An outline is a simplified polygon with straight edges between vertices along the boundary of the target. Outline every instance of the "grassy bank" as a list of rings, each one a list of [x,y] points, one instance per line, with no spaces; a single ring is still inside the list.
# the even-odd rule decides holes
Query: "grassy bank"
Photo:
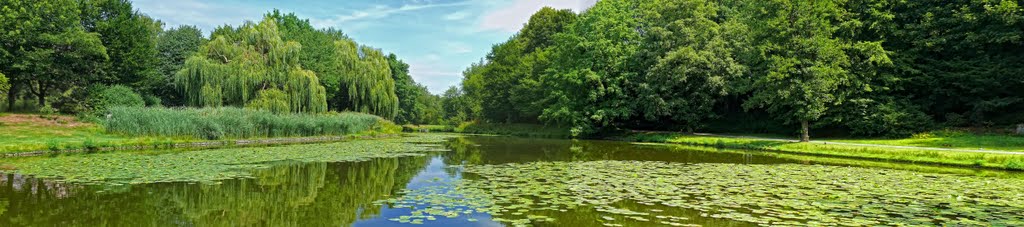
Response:
[[[147,148],[166,148],[195,143],[212,142],[235,142],[235,139],[255,139],[312,137],[387,134],[398,133],[401,128],[376,116],[356,113],[304,114],[278,114],[234,108],[198,109],[139,108],[112,108],[109,118],[100,119],[97,123],[82,121],[70,116],[27,114],[0,114],[0,154],[7,154],[38,151],[57,151],[80,150],[93,151],[114,149]]]
[[[571,136],[568,129],[558,127],[533,124],[503,124],[476,122],[464,122],[454,129],[454,132],[474,134],[508,135],[513,136],[540,138],[570,138]]]
[[[673,133],[634,133],[618,138],[630,141],[682,144],[726,148],[761,150],[827,156],[832,157],[855,158],[875,160],[901,162],[983,167],[1019,170],[1024,170],[1024,155],[979,153],[973,152],[943,151],[922,149],[886,148],[838,144],[799,143],[791,142],[756,139],[701,136]]]
[[[175,137],[161,137],[126,135],[107,133],[102,126],[92,123],[79,121],[70,116],[23,114],[3,114],[0,118],[0,154],[30,151],[79,149],[118,146],[130,146],[187,142],[195,141],[195,139]]]
[[[456,127],[447,125],[402,125],[402,132],[455,132]]]
[[[939,130],[930,132],[916,134],[910,138],[896,139],[826,139],[828,141],[886,145],[905,146],[933,147],[944,148],[971,149],[983,149],[1013,151],[1024,151],[1024,136],[1017,136],[1004,134],[986,133],[972,133],[963,131],[949,130]]]

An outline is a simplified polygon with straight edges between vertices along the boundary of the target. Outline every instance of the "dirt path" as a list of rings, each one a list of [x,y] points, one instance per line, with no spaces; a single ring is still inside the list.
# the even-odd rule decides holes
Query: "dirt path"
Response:
[[[1000,154],[1020,155],[1024,155],[1024,152],[1010,151],[999,150],[975,149],[940,148],[932,147],[907,146],[889,145],[854,143],[842,142],[820,141],[812,141],[809,143],[828,145],[828,144],[845,145],[882,148],[905,149],[930,150],[941,151],[966,152],[975,153]],[[751,139],[771,141],[793,142],[794,144],[800,140],[790,139],[771,138],[748,136],[740,136],[724,135],[709,133],[694,133],[694,135],[701,136],[715,137],[734,138]]]

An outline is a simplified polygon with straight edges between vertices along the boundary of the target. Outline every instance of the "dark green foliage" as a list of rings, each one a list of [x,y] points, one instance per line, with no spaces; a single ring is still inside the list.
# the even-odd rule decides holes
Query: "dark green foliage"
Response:
[[[398,102],[399,109],[394,121],[400,124],[427,124],[438,123],[440,118],[440,101],[437,97],[430,94],[426,87],[416,83],[409,74],[409,65],[399,59],[393,54],[388,54],[388,60],[392,77],[395,82],[395,93],[398,98]]]
[[[445,96],[446,117],[457,120],[481,120],[487,122],[539,122],[570,127],[574,135],[587,135],[617,129],[698,130],[725,132],[764,132],[790,134],[798,128],[809,136],[809,128],[845,131],[833,133],[862,136],[905,136],[931,128],[935,118],[950,126],[1006,126],[1024,121],[1019,111],[1024,109],[1024,61],[1024,12],[1018,2],[1001,0],[966,1],[812,0],[731,1],[686,0],[605,0],[578,15],[550,9],[539,10],[518,34],[492,48],[485,61],[470,66],[464,73],[462,85]],[[784,124],[792,130],[778,128]]]
[[[130,86],[136,89],[142,89],[149,84],[149,81],[158,79],[157,66],[159,62],[157,55],[157,36],[162,29],[162,23],[150,18],[135,10],[129,0],[80,0],[81,23],[87,32],[94,32],[99,34],[103,45],[107,50],[109,61],[104,62],[102,69],[95,80],[105,84],[121,84]]]
[[[0,32],[0,39],[4,44],[0,48],[0,71],[8,77],[11,87],[7,94],[8,108],[12,110],[19,95],[26,96],[31,95],[37,98],[37,106],[45,106],[47,96],[60,93],[75,86],[89,82],[96,79],[96,75],[102,71],[103,65],[108,58],[107,51],[100,39],[100,34],[88,31],[82,26],[77,1],[68,0],[21,1],[16,0],[2,0],[0,7]]]
[[[372,115],[356,113],[336,113],[314,114],[287,113],[277,114],[267,111],[236,108],[206,108],[200,109],[186,108],[182,109],[155,107],[115,107],[110,109],[110,118],[100,121],[109,132],[134,135],[167,136],[181,136],[208,139],[235,138],[314,136],[333,135],[345,135],[373,129],[385,124],[385,120]]]
[[[917,107],[906,102],[894,102],[880,103],[870,100],[852,100],[848,103],[852,106],[854,112],[841,115],[850,117],[844,121],[844,125],[850,129],[850,133],[859,136],[884,136],[901,138],[908,137],[931,127],[933,122],[930,117],[923,112],[917,109]]]
[[[174,77],[184,64],[186,59],[194,54],[206,40],[200,30],[194,26],[180,26],[161,32],[157,38],[158,61],[158,76],[154,80],[150,80],[148,86],[151,94],[155,95],[161,99],[163,105],[172,106],[179,106],[185,104],[179,89],[176,89],[174,82]]]

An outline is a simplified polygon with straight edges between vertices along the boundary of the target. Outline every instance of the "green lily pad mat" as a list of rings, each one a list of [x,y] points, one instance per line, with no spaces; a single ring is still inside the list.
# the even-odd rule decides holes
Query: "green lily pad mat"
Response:
[[[410,137],[350,141],[333,143],[250,148],[237,148],[204,150],[180,152],[119,152],[48,157],[36,157],[0,160],[0,164],[11,170],[5,171],[44,178],[50,178],[65,182],[93,184],[132,184],[162,182],[213,182],[225,179],[250,177],[254,169],[265,168],[274,163],[285,162],[340,162],[417,155],[421,155],[428,151],[443,150],[438,143],[453,136],[437,134],[420,134]]]
[[[601,213],[591,217],[606,226],[638,225],[698,226],[695,218],[727,220],[765,226],[871,226],[875,225],[972,226],[1024,226],[1024,181],[1019,179],[975,177],[885,169],[793,164],[769,165],[719,164],[708,163],[692,164],[640,161],[590,161],[586,162],[540,162],[517,164],[466,166],[467,178],[446,186],[429,187],[404,192],[404,196],[382,201],[398,208],[410,208],[412,214],[394,220],[402,222],[428,221],[427,216],[457,216],[461,214],[484,213],[494,216],[497,221],[519,226],[548,222],[558,223],[557,218],[539,215],[585,209]],[[698,215],[687,217],[678,211],[669,209],[687,210]],[[627,202],[641,206],[619,207]]]

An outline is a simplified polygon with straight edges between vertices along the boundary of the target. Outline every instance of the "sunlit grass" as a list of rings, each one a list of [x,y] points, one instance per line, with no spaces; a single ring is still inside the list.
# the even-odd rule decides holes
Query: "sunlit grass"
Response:
[[[66,122],[60,122],[35,115],[14,115],[9,115],[24,118],[38,118],[31,122],[0,122],[0,153],[7,153],[25,151],[52,150],[77,149],[83,148],[89,143],[93,146],[108,146],[143,145],[155,143],[163,143],[169,140],[180,142],[189,141],[183,138],[165,138],[119,135],[106,133],[102,126],[90,123],[74,121]],[[70,119],[70,117],[61,117],[65,119]]]
[[[910,138],[898,139],[829,139],[828,141],[874,144],[904,146],[936,147],[947,148],[970,149],[983,149],[1013,151],[1024,151],[1024,136],[1017,136],[1001,134],[974,134],[970,133],[946,130],[937,131],[918,134]]]
[[[849,158],[860,158],[876,160],[904,162],[986,167],[1008,169],[1024,170],[1024,155],[1000,154],[969,152],[947,151],[907,148],[885,148],[838,144],[801,143],[755,139],[701,136],[671,133],[640,133],[629,135],[626,139],[642,142],[654,142],[684,144],[704,146],[775,151]]]

